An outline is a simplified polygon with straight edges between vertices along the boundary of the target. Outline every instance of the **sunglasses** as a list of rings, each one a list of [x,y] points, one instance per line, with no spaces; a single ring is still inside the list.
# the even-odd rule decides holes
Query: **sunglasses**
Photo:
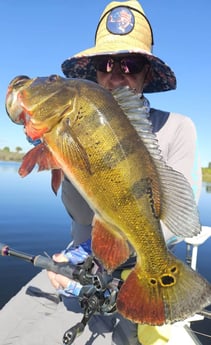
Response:
[[[94,67],[95,65],[96,70],[100,71],[104,73],[110,73],[114,70],[115,63],[118,63],[120,69],[123,74],[135,74],[140,73],[147,62],[145,58],[141,57],[134,56],[116,57],[106,56],[102,56],[94,59],[93,61]]]

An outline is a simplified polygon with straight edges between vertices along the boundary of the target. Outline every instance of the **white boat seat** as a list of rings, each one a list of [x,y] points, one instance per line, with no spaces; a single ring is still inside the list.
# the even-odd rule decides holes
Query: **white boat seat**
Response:
[[[196,236],[189,238],[185,238],[185,242],[187,243],[187,247],[188,246],[192,245],[192,252],[191,263],[191,267],[195,270],[196,270],[197,260],[198,250],[198,246],[199,246],[205,242],[210,236],[211,238],[211,227],[206,226],[202,226],[202,230],[201,233]]]

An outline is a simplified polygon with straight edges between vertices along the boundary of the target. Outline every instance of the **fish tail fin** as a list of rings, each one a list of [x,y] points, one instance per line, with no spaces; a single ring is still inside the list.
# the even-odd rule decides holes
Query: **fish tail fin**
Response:
[[[146,272],[141,269],[141,265],[137,262],[137,264],[131,272],[121,288],[117,300],[117,309],[123,316],[137,323],[158,326],[167,323],[173,323],[187,318],[200,311],[211,303],[211,284],[185,264],[170,254],[170,263],[165,273],[157,274],[151,276]]]

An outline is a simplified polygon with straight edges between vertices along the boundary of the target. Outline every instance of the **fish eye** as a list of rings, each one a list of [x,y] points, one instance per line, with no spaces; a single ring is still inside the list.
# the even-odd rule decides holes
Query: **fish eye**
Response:
[[[30,79],[29,77],[24,75],[20,75],[20,76],[15,77],[10,83],[9,85],[14,87],[15,86],[20,86],[26,82],[26,81]]]
[[[51,75],[50,75],[48,79],[50,82],[53,81],[55,81],[59,79],[59,76],[55,74]]]

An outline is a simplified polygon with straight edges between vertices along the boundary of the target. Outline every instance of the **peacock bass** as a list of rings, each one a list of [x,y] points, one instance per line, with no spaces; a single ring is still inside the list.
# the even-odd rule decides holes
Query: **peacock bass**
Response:
[[[25,76],[16,77],[9,85],[6,98],[6,109],[13,122],[24,125],[26,134],[34,140],[41,139],[41,143],[28,152],[25,156],[19,171],[21,176],[26,176],[37,163],[40,170],[49,169],[53,170],[53,187],[56,192],[60,184],[61,171],[66,175],[85,199],[94,212],[92,236],[92,249],[94,254],[110,273],[127,260],[134,250],[136,255],[136,264],[121,287],[117,300],[117,310],[125,317],[139,324],[159,325],[175,322],[189,317],[211,303],[211,285],[201,276],[171,254],[166,247],[160,223],[161,219],[176,236],[190,237],[196,235],[200,232],[199,218],[191,187],[183,176],[166,165],[161,156],[155,135],[152,132],[142,99],[127,88],[117,89],[112,93],[93,82],[77,79],[66,79],[56,75],[48,77],[29,78]]]

